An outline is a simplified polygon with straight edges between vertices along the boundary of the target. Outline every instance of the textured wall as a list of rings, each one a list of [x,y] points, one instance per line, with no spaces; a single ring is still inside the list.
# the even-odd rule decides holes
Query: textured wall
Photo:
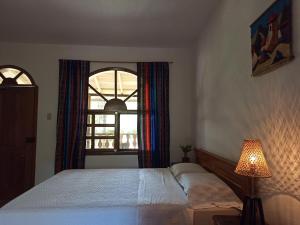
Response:
[[[259,184],[260,194],[264,197],[267,216],[272,225],[284,225],[299,224],[300,201],[300,92],[300,78],[299,74],[300,68],[300,1],[294,1],[294,7],[293,11],[294,17],[294,46],[295,60],[273,72],[260,77],[251,77],[250,24],[274,1],[268,0],[264,1],[258,0],[246,1],[233,0],[229,1],[220,1],[218,8],[206,29],[202,30],[197,52],[196,96],[197,100],[196,115],[197,120],[195,132],[196,145],[227,158],[237,161],[239,157],[242,140],[248,138],[261,138],[266,156],[273,175],[271,179],[260,179]],[[293,205],[293,207],[285,207],[285,205]]]

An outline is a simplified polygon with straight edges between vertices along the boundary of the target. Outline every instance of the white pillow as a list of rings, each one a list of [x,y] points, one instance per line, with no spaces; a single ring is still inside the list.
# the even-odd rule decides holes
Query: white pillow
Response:
[[[177,163],[179,164],[174,164],[170,169],[175,178],[176,177],[177,177],[184,173],[207,173],[208,171],[204,169],[204,168],[197,164],[193,163]]]
[[[187,195],[190,207],[194,209],[199,209],[217,207],[229,208],[233,207],[241,209],[242,208],[242,204],[238,197],[234,193],[229,186],[228,186],[220,179],[212,173],[186,173],[188,174],[183,174],[176,178],[181,186],[182,186],[184,190]]]

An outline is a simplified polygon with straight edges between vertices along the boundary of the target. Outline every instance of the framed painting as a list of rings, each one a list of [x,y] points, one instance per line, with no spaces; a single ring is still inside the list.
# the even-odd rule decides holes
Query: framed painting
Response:
[[[277,0],[250,26],[251,30],[251,40],[252,62],[252,75],[257,76],[262,75],[274,70],[283,65],[289,62],[294,58],[292,50],[292,0]]]

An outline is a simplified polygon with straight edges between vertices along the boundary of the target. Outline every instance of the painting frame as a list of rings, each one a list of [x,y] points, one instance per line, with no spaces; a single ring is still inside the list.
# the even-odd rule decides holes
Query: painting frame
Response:
[[[292,14],[292,0],[277,0],[269,7],[250,25],[251,33],[251,44],[252,66],[252,76],[260,76],[268,73],[275,70],[280,67],[290,62],[294,59],[293,49]]]

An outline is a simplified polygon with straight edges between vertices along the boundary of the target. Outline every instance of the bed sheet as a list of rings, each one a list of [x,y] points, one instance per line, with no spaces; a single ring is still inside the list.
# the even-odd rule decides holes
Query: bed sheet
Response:
[[[89,170],[70,170],[64,171],[56,175],[25,193],[0,209],[0,225],[22,225],[26,224],[35,225],[133,225],[177,225],[191,224],[186,209],[187,199],[183,191],[170,172],[168,168],[164,169],[111,169]]]

